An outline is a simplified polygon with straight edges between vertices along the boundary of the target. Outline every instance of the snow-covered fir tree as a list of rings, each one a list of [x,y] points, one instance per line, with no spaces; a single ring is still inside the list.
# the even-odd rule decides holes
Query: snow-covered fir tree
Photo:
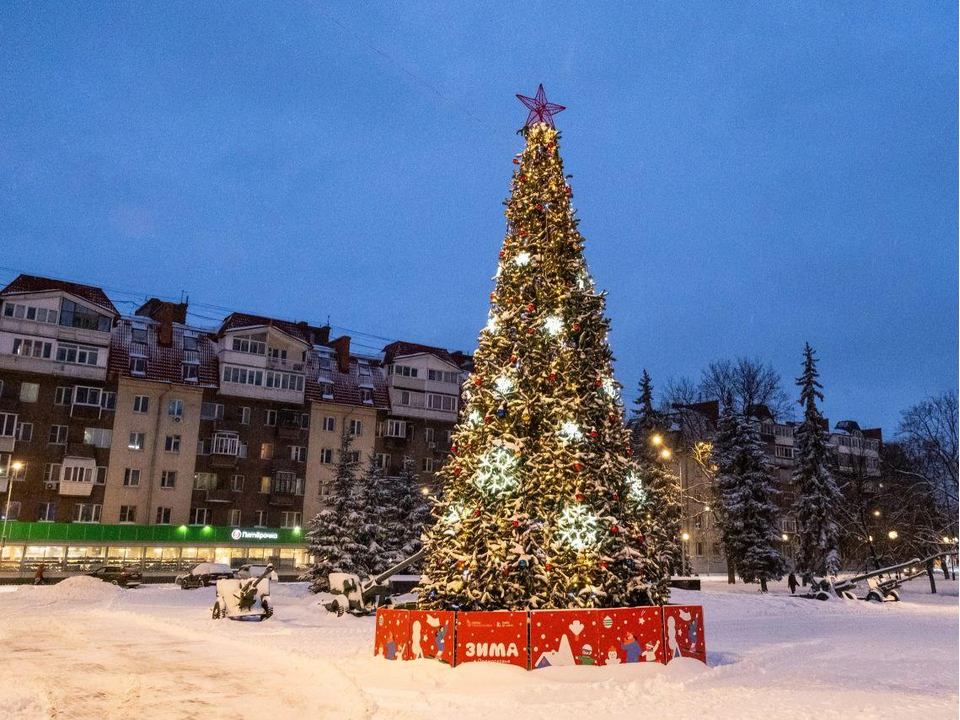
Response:
[[[377,459],[376,454],[372,453],[367,459],[359,479],[362,490],[359,528],[361,533],[358,539],[364,548],[362,564],[366,573],[372,576],[378,574],[390,566],[390,547],[397,528],[399,511],[394,496],[391,479],[387,478]]]
[[[422,538],[425,528],[425,524],[429,519],[429,504],[414,469],[413,460],[405,457],[400,474],[391,479],[392,501],[394,509],[394,524],[395,530],[391,535],[388,554],[390,565],[395,564],[418,552],[422,547]],[[423,565],[419,563],[411,566],[409,572],[415,572]]]
[[[310,581],[312,593],[329,590],[328,575],[332,572],[343,572],[363,575],[366,570],[366,549],[363,543],[363,490],[357,479],[358,464],[351,449],[352,437],[344,430],[338,451],[336,471],[327,498],[327,506],[308,523],[306,535],[307,551],[311,558],[311,564],[302,579]]]
[[[643,499],[631,482],[632,452],[607,339],[609,323],[604,314],[604,295],[595,290],[582,253],[583,246],[559,152],[559,135],[547,115],[534,111],[521,133],[527,146],[513,159],[516,166],[506,212],[508,227],[500,255],[488,322],[479,339],[474,371],[464,387],[462,418],[455,431],[451,456],[440,472],[445,494],[434,508],[435,521],[427,535],[430,550],[420,591],[420,605],[426,609],[457,608],[468,610],[628,606],[666,600],[662,569],[645,546]]]
[[[756,421],[745,417],[734,406],[729,396],[724,403],[712,452],[712,459],[717,468],[715,478],[717,519],[728,560],[733,563],[744,583],[760,582],[762,592],[767,590],[767,580],[782,578],[783,562],[779,549],[778,510],[776,499],[779,493],[768,466]]]
[[[687,568],[683,567],[684,556],[681,549],[682,517],[681,489],[679,477],[670,471],[671,453],[665,442],[669,428],[668,417],[654,408],[652,379],[644,369],[631,427],[635,469],[630,481],[636,485],[634,492],[643,494],[645,501],[642,520],[645,535],[650,541],[645,545],[662,570],[663,582],[672,574],[686,574]]]
[[[817,404],[823,397],[815,353],[808,342],[804,350],[803,373],[797,380],[800,391],[800,404],[804,409],[803,420],[795,432],[797,448],[793,471],[796,496],[793,508],[797,523],[797,546],[796,565],[797,570],[808,582],[814,575],[834,575],[840,567],[838,523],[836,519],[842,497],[828,462],[828,451],[824,434],[824,420]]]

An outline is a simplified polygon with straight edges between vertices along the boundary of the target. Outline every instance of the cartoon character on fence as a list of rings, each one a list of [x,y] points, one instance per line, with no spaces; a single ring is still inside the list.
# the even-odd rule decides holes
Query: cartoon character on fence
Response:
[[[670,657],[673,658],[682,657],[679,641],[677,635],[676,618],[672,615],[667,618],[667,638],[668,648],[670,652]]]
[[[607,657],[604,662],[607,665],[616,665],[621,663],[616,646],[611,646],[608,650]]]
[[[626,642],[620,646],[625,650],[627,655],[625,662],[630,663],[639,662],[642,650],[641,645],[633,633],[628,632],[626,635]]]
[[[660,646],[660,640],[656,640],[656,642],[647,642],[643,654],[644,660],[648,662],[657,662],[657,651]]]
[[[396,660],[396,653],[397,649],[394,635],[391,631],[387,633],[385,647],[385,657],[389,660]]]
[[[415,620],[412,625],[411,644],[412,659],[419,659],[423,657],[423,653],[421,645],[421,624],[419,620]]]
[[[448,625],[444,624],[438,628],[435,634],[435,642],[437,650],[435,657],[439,660],[443,660],[443,657],[445,649],[445,637],[448,631]],[[428,616],[428,623],[431,619]]]

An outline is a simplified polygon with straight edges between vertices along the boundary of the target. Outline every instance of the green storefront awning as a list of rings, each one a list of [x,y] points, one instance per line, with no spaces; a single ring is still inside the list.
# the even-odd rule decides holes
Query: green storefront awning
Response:
[[[34,543],[119,544],[133,543],[152,544],[269,545],[304,545],[303,532],[298,528],[238,528],[223,526],[177,526],[117,525],[74,523],[51,523],[10,521],[6,529],[6,543]]]

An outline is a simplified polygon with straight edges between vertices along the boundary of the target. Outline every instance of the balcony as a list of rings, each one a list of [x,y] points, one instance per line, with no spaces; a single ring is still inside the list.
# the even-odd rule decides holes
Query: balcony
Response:
[[[286,492],[272,491],[269,498],[269,505],[276,507],[289,507],[293,505],[297,497],[295,494]]]
[[[208,457],[209,466],[213,468],[228,469],[236,468],[237,463],[237,454],[218,453],[212,452]]]
[[[272,370],[279,370],[294,373],[304,373],[305,369],[305,363],[291,361],[286,359],[267,357],[266,368]]]
[[[90,497],[94,484],[92,476],[90,480],[60,480],[58,490],[60,496]]]
[[[215,488],[206,490],[206,503],[233,503],[235,496],[232,490],[228,488]]]
[[[68,443],[65,447],[65,461],[68,457],[89,459],[95,461],[97,456],[95,445],[90,445],[83,443]],[[109,450],[109,448],[104,449]]]

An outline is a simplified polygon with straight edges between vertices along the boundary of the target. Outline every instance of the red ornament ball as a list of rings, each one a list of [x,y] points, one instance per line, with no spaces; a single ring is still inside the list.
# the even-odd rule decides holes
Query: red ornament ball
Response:
[[[535,305],[533,304],[529,304],[527,305],[527,309],[530,313],[531,312],[535,311]]]
[[[602,381],[601,379],[597,379],[595,382],[595,384],[597,387],[601,387],[602,385]]]
[[[582,467],[580,463],[575,463],[574,466],[575,471],[580,472],[582,469]]]
[[[477,377],[479,378],[475,378],[474,383],[475,386],[479,386],[483,383],[482,382],[481,378]]]
[[[628,457],[633,455],[633,449],[628,447],[625,452]]]
[[[590,434],[591,438],[595,438],[599,435],[598,434],[595,430],[591,430]]]
[[[552,564],[548,562],[544,565],[545,570],[548,571],[552,570]]]
[[[556,381],[557,377],[558,376],[554,373],[551,373],[549,376],[550,381]]]
[[[493,420],[492,416],[486,416],[484,419],[485,424],[490,424]]]
[[[504,251],[500,251],[499,254],[499,258],[501,258],[501,259],[505,257],[505,253]]]
[[[479,517],[481,512],[480,509],[475,509],[474,513],[474,517]]]
[[[514,527],[515,528],[519,526],[519,521],[515,520],[513,521],[512,522],[512,527]]]
[[[511,363],[515,363],[517,361],[517,357],[515,355],[510,357],[510,361]]]
[[[463,468],[457,467],[453,471],[455,475],[458,476],[461,474]]]
[[[457,447],[455,446],[451,446],[450,451],[451,454],[456,454],[457,451]]]
[[[613,534],[619,533],[619,528],[617,525],[613,525],[610,529],[611,533],[615,533]]]
[[[605,569],[608,567],[608,563],[606,561],[602,561],[601,563],[601,567]]]
[[[573,330],[577,331],[580,329],[580,325],[578,324],[574,324],[573,326]]]
[[[527,334],[533,334],[534,332],[534,328],[531,327],[527,329]]]
[[[582,502],[584,497],[582,493],[577,493],[575,497],[578,502]]]
[[[513,161],[514,164],[519,165],[520,163],[520,162],[519,158],[514,158]]]
[[[544,208],[545,207],[541,204],[539,204],[536,206],[538,211],[542,211]]]

